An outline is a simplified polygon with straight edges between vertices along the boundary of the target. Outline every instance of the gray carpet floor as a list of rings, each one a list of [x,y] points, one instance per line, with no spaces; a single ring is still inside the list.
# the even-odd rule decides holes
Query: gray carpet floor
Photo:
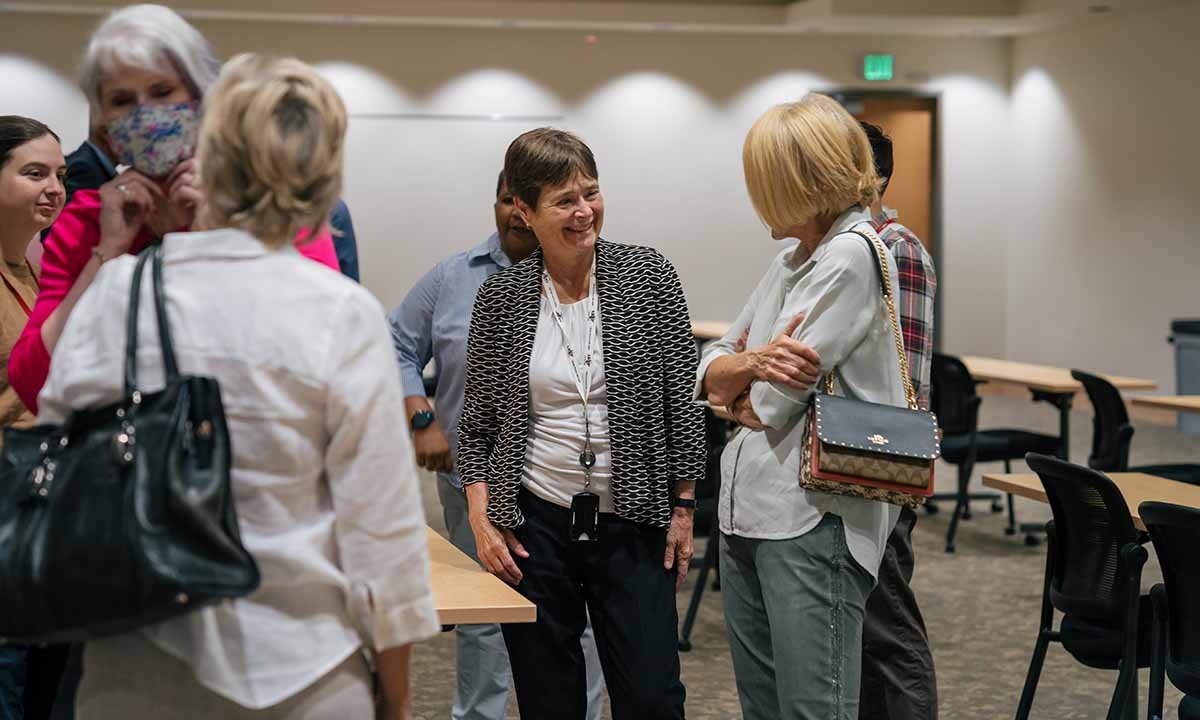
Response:
[[[972,519],[959,525],[956,555],[943,553],[949,506],[937,515],[922,514],[914,534],[917,568],[913,583],[929,628],[938,678],[941,719],[950,720],[1008,718],[1014,715],[1036,634],[1046,547],[1026,547],[1022,538],[1004,535],[1005,515],[991,513],[987,502],[979,502]],[[707,591],[692,635],[693,650],[681,654],[683,679],[688,691],[687,716],[692,719],[727,720],[741,717],[724,628],[720,592]],[[1116,672],[1089,669],[1076,663],[1062,648],[1051,645],[1031,717],[1065,719],[1104,718]],[[449,719],[455,681],[455,646],[452,634],[446,633],[418,647],[414,654],[414,718],[426,720]],[[1058,434],[1057,410],[1009,396],[986,396],[983,406],[981,428],[1014,427]],[[1200,461],[1200,439],[1185,436],[1166,426],[1139,425],[1133,442],[1132,463]],[[1084,462],[1091,440],[1091,414],[1074,411],[1072,418],[1072,461]],[[1050,517],[1048,506],[1017,498],[1017,514],[1020,522],[1043,522]],[[430,524],[437,529],[442,521],[431,475],[423,478],[426,511]],[[939,492],[953,490],[955,468],[941,464],[937,471]],[[1162,577],[1153,553],[1143,578],[1146,590]],[[1168,684],[1165,705],[1167,718],[1175,718],[1180,694]],[[677,600],[682,618],[695,581],[695,572]],[[1148,674],[1142,670],[1139,687],[1143,718]],[[978,467],[972,486],[978,486],[981,473],[1003,471],[999,465]],[[508,718],[519,718],[514,698],[510,698]]]

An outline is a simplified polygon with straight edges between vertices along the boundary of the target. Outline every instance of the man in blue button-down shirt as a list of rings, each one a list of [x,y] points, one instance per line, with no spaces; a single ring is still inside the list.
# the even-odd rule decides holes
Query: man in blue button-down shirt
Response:
[[[475,541],[468,519],[468,505],[456,472],[458,424],[462,412],[467,359],[467,339],[473,305],[478,289],[488,277],[528,257],[539,246],[536,238],[517,213],[501,172],[494,206],[497,232],[476,247],[443,260],[418,281],[399,306],[390,313],[389,320],[400,369],[418,464],[438,474],[438,493],[451,542],[478,563]],[[456,628],[458,643],[458,681],[452,713],[453,720],[504,720],[511,672],[499,625],[460,625]],[[588,720],[599,720],[604,686],[590,625],[583,638],[588,678]],[[422,371],[432,358],[436,372],[436,393],[432,406],[426,394]]]

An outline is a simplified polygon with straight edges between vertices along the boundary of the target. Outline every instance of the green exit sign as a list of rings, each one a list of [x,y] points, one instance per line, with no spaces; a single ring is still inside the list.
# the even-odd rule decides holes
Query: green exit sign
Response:
[[[888,81],[893,79],[893,74],[894,58],[892,54],[868,54],[864,56],[863,67],[863,79],[867,81]]]

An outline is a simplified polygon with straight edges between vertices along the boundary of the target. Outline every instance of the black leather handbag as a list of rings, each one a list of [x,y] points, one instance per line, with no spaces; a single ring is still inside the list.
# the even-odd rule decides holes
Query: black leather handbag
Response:
[[[119,633],[176,616],[221,599],[246,595],[258,587],[260,571],[241,542],[230,481],[231,450],[218,383],[214,378],[180,375],[170,337],[162,288],[162,248],[154,246],[141,253],[134,273],[128,312],[123,401],[107,407],[75,412],[60,426],[41,426],[24,430],[6,429],[0,469],[0,638],[13,642],[75,642]],[[141,282],[147,262],[153,262],[152,287],[167,385],[161,391],[145,395],[136,387],[138,310]]]

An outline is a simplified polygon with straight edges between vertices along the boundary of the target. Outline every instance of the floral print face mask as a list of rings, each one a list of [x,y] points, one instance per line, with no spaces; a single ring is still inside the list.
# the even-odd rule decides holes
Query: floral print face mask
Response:
[[[120,162],[153,179],[162,179],[169,175],[179,163],[193,155],[200,123],[199,103],[190,101],[173,105],[139,105],[124,117],[107,123],[110,146]]]

